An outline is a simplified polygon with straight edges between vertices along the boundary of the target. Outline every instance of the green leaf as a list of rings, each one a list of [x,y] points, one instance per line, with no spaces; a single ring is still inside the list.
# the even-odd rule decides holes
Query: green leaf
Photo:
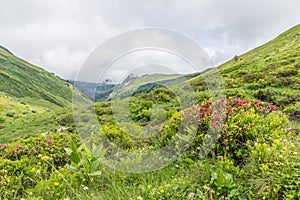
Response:
[[[79,146],[77,150],[77,153],[80,153],[84,147],[86,145],[83,144]]]
[[[95,171],[98,167],[100,163],[100,160],[94,160],[96,161],[92,162],[91,167],[91,171]]]
[[[85,162],[85,160],[81,160],[77,165],[79,167],[81,167]]]
[[[88,174],[90,176],[100,176],[102,174],[101,171],[98,171]]]
[[[71,172],[76,173],[80,172],[79,171],[76,167],[70,166],[68,166],[68,168]]]
[[[185,158],[184,160],[185,162],[191,164],[195,162],[190,158]]]
[[[70,154],[74,151],[70,148],[64,148],[67,154],[70,155],[72,155]]]
[[[78,153],[74,152],[72,152],[70,156],[70,160],[75,163],[77,164],[81,161],[80,160]]]

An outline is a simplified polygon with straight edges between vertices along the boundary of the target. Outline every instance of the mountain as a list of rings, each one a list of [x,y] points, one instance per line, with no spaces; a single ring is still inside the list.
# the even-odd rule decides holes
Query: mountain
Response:
[[[114,87],[115,87],[115,84],[108,80],[104,81],[106,82],[98,83],[94,83],[78,81],[74,81],[70,80],[69,82],[71,82],[76,87],[82,91],[87,97],[94,101],[107,101],[107,100],[112,92]]]
[[[16,98],[20,101],[27,103],[41,106],[46,107],[62,107],[67,105],[71,103],[72,97],[72,84],[69,83],[56,76],[52,73],[46,71],[23,60],[19,58],[14,55],[4,47],[0,46],[0,90],[2,94],[11,97]]]
[[[222,76],[227,96],[232,97],[245,97],[257,99],[267,102],[273,103],[289,113],[291,118],[292,117],[299,112],[300,100],[300,96],[299,92],[300,88],[300,25],[297,25],[269,42],[240,56],[236,55],[233,59],[204,74],[208,77],[218,71],[219,71]],[[199,76],[188,81],[200,92],[206,90],[206,84],[203,76]]]
[[[155,74],[139,76],[131,74],[123,80],[121,84],[116,84],[111,81],[107,80],[105,82],[97,83],[91,83],[87,82],[75,81],[70,80],[69,82],[71,82],[91,99],[98,102],[109,101],[111,97],[111,95],[114,91],[114,89],[118,90],[118,94],[122,89],[122,98],[126,98],[126,97],[138,94],[144,93],[148,93],[156,88],[163,87],[170,87],[181,83],[194,77],[199,75],[201,73],[194,73],[192,74],[181,75],[179,74],[171,74],[167,75],[163,74]],[[210,70],[208,68],[205,72]]]

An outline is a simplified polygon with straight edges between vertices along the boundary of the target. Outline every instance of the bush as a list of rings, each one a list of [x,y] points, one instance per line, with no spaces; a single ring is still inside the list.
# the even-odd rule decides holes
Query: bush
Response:
[[[6,115],[9,117],[14,117],[16,113],[15,111],[9,111],[9,113],[8,111]]]
[[[0,190],[4,192],[0,192],[0,199],[18,199],[21,197],[25,197],[31,195],[26,191],[35,187],[39,181],[49,178],[52,172],[66,165],[69,161],[69,157],[63,148],[70,146],[72,141],[78,144],[78,138],[74,135],[53,134],[53,135],[47,137],[38,137],[26,139],[9,144],[6,148],[0,147],[0,154],[2,158],[0,158]]]

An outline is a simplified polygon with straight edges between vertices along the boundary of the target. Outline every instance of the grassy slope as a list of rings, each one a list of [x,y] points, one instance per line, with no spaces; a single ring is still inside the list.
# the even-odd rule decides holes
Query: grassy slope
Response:
[[[50,131],[54,131],[59,125],[56,119],[57,115],[61,115],[65,113],[71,113],[72,89],[72,85],[56,76],[15,56],[5,48],[0,46],[0,130],[0,142],[9,142],[15,139],[26,137],[31,135],[35,135]],[[15,113],[13,117],[6,116],[9,113]],[[62,107],[67,107],[63,109]]]
[[[46,107],[50,107],[57,106],[61,107],[69,104],[71,101],[72,92],[70,84],[51,73],[48,72],[25,61],[15,56],[11,53],[2,47],[0,50],[0,91],[11,97],[16,97],[27,103],[31,104],[40,105]]]
[[[299,106],[298,101],[300,100],[299,96],[300,82],[300,75],[299,71],[300,67],[300,25],[298,25],[280,35],[271,41],[240,56],[238,56],[209,72],[206,75],[213,73],[217,70],[221,73],[228,96],[234,96],[254,98],[273,103],[280,107],[289,111],[295,111],[295,107]],[[190,80],[190,83],[197,89],[201,91],[205,90],[205,82],[201,76],[200,76]]]

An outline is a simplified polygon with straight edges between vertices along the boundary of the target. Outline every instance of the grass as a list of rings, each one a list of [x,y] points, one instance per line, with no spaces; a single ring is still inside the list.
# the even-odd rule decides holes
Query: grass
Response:
[[[18,58],[8,51],[0,47],[0,79],[1,83],[0,87],[0,91],[5,94],[12,97],[16,97],[20,99],[24,98],[25,101],[44,101],[44,104],[47,104],[47,107],[59,107],[67,105],[71,102],[72,92],[72,85],[56,76],[55,75],[33,65],[19,58]]]

